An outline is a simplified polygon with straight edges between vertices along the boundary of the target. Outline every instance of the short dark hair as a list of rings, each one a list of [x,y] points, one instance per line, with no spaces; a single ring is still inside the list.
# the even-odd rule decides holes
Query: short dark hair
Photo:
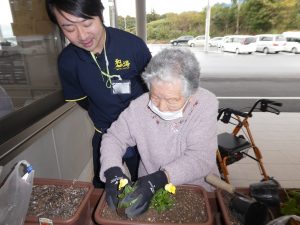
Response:
[[[103,24],[103,13],[104,7],[101,1],[102,0],[46,0],[46,8],[48,15],[50,19],[53,23],[58,25],[58,23],[56,17],[54,13],[54,8],[60,12],[63,11],[72,15],[78,17],[86,19],[91,19],[91,17],[95,16],[99,16],[99,17]]]

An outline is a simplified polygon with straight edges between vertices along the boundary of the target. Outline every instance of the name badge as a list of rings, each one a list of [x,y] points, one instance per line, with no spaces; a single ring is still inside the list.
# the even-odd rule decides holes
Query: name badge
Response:
[[[131,84],[130,80],[112,80],[112,86],[111,91],[112,89],[112,94],[131,94]]]

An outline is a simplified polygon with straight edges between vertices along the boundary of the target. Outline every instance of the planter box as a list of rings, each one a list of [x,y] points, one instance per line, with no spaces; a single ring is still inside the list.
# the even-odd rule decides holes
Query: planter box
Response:
[[[105,193],[104,193],[101,198],[94,215],[95,220],[98,224],[105,225],[120,225],[124,224],[128,225],[131,224],[135,225],[152,224],[158,224],[171,225],[178,224],[180,223],[170,222],[166,221],[162,223],[158,222],[153,222],[139,219],[140,215],[136,218],[130,219],[126,218],[122,218],[119,216],[114,212],[112,212],[116,215],[112,218],[106,218],[106,217],[102,215],[105,210],[109,210],[107,204],[105,200]],[[209,202],[207,193],[202,187],[193,185],[181,185],[183,186],[178,186],[177,189],[176,194],[178,194],[180,190],[184,191],[185,190],[189,190],[193,195],[190,196],[199,195],[201,199],[202,197],[202,206],[204,210],[203,215],[207,215],[206,220],[205,222],[199,223],[192,221],[186,223],[182,222],[179,224],[200,225],[209,225],[213,224],[213,221],[211,209]],[[191,206],[191,204],[190,203],[188,208],[195,208],[195,206]],[[175,212],[175,207],[170,210],[174,210]],[[144,213],[146,214],[147,212]]]
[[[89,225],[89,224],[91,220],[91,212],[90,214],[91,207],[90,198],[92,193],[94,189],[93,185],[91,183],[78,181],[66,180],[53,179],[35,178],[34,181],[34,185],[55,185],[55,186],[68,188],[68,187],[72,186],[75,188],[88,188],[88,189],[80,203],[74,215],[68,219],[64,219],[56,217],[52,218],[47,218],[51,220],[52,220],[53,225]],[[30,215],[26,215],[25,225],[40,225],[39,218],[40,217]],[[63,198],[62,200],[62,204],[64,202]]]
[[[225,195],[229,197],[230,194],[225,191],[218,189],[217,188],[216,193],[217,201],[220,207],[221,212],[224,225],[240,224],[237,219],[231,213],[229,208],[228,207],[228,202],[227,204],[228,199],[225,199]],[[246,195],[248,195],[248,189],[239,190],[238,191]]]
[[[230,195],[225,191],[218,189],[217,188],[216,193],[217,201],[220,207],[221,212],[223,221],[225,225],[240,224],[236,218],[232,214],[229,208],[228,207],[228,199],[226,199],[225,195]],[[280,208],[275,206],[273,207],[269,207],[269,209],[272,213],[272,215],[275,218],[282,216],[280,212]],[[285,201],[286,201],[286,194],[284,190],[280,188],[279,193],[281,204]],[[248,188],[238,188],[237,191],[247,196],[250,196]],[[269,214],[269,218],[267,219],[267,223],[268,222],[272,220],[272,217],[271,218]],[[298,189],[289,189],[289,188],[285,190],[287,191],[294,190],[300,190]]]

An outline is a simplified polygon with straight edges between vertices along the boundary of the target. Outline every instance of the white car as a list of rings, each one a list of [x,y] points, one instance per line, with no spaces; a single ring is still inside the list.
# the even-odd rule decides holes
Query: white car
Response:
[[[257,38],[256,43],[256,51],[260,52],[264,52],[265,54],[272,53],[277,53],[285,50],[286,40],[286,39],[283,35],[279,34],[262,34],[260,35],[256,35]]]
[[[286,43],[284,51],[290,52],[296,54],[296,53],[300,53],[300,32],[284,32],[283,35],[286,39]]]
[[[222,38],[219,43],[219,46],[218,47],[222,49],[223,45],[227,39],[233,36],[234,35],[227,35],[223,37]]]
[[[210,47],[216,47],[220,48],[221,46],[221,42],[222,44],[223,37],[215,37],[211,39],[210,39],[208,43]]]
[[[232,35],[230,36],[226,36],[224,40],[223,38],[223,42],[221,47],[221,51],[233,52],[237,54],[243,53],[247,53],[250,54],[256,51],[256,37],[251,35]]]
[[[203,35],[199,36],[198,36],[193,39],[192,39],[188,41],[188,45],[191,47],[200,46],[204,46],[205,44],[205,36]]]
[[[286,40],[287,41],[285,47],[284,46],[284,51],[289,52],[296,54],[296,53],[300,53],[300,38],[295,38],[287,37]]]

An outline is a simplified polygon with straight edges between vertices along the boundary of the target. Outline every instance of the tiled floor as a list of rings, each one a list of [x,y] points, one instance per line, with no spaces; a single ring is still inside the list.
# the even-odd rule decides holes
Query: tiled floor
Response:
[[[270,113],[254,113],[253,117],[249,120],[252,133],[256,144],[259,148],[263,157],[263,164],[268,175],[279,181],[282,187],[291,188],[300,187],[300,113],[282,113],[278,116]],[[262,178],[260,174],[259,168],[256,162],[248,157],[247,157],[229,166],[230,182],[237,187],[247,187],[253,183],[259,182]],[[226,125],[220,122],[219,127],[219,133],[226,131],[231,131],[232,125]],[[251,149],[249,153],[253,152]]]

